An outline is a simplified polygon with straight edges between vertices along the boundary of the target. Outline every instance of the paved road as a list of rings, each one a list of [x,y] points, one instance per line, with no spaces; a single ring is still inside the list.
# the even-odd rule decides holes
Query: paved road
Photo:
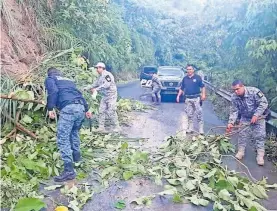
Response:
[[[184,128],[186,126],[181,123],[184,122],[183,112],[184,104],[179,104],[172,102],[164,102],[155,110],[145,113],[139,113],[134,115],[133,126],[127,129],[129,137],[136,137],[149,138],[148,142],[146,142],[144,146],[145,148],[154,149],[161,143],[166,136],[174,135],[178,131]],[[126,182],[121,182],[118,184],[112,186],[100,194],[94,195],[91,201],[84,208],[85,211],[108,211],[117,210],[112,206],[118,199],[125,199],[127,206],[125,210],[133,210],[135,209],[128,204],[134,199],[140,196],[147,196],[162,190],[162,187],[156,186],[149,179],[141,178]],[[273,170],[273,166],[270,162],[266,162],[264,167],[257,167],[255,159],[255,155],[253,147],[249,144],[246,152],[246,156],[243,162],[248,166],[253,177],[260,180],[265,174],[268,178],[268,182],[271,183],[277,182],[277,172]],[[148,208],[143,208],[139,210],[155,211],[184,210],[188,211],[205,210],[212,210],[212,206],[206,207],[197,207],[190,204],[173,204],[169,199],[156,197],[153,201],[152,205]],[[121,85],[118,89],[121,97],[139,100],[146,102],[151,99],[142,95],[146,93],[140,86],[138,82],[133,82],[129,84]],[[206,133],[211,127],[226,125],[226,123],[222,122],[216,115],[210,102],[206,101],[203,105],[204,120],[205,124],[204,129]],[[263,205],[269,210],[277,210],[277,203],[275,203],[277,196],[277,192],[269,192],[269,199],[263,202]],[[246,170],[234,160],[225,160],[225,162],[229,168],[241,172]],[[224,131],[218,131],[219,133]]]

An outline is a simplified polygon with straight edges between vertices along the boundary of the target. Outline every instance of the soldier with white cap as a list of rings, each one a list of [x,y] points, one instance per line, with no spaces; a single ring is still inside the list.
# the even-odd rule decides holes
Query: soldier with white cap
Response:
[[[95,91],[100,92],[103,96],[100,103],[99,112],[99,126],[98,130],[101,131],[105,131],[105,122],[106,118],[109,122],[109,126],[113,126],[113,132],[119,132],[120,130],[119,122],[118,121],[117,108],[116,104],[117,100],[117,89],[114,77],[111,73],[106,70],[106,66],[103,62],[99,62],[95,67],[97,71],[100,76],[96,81],[90,88],[91,92],[94,93]]]

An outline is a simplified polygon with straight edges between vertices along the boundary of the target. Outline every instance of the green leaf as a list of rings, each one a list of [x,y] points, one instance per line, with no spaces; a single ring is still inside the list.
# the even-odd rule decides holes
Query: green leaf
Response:
[[[221,162],[221,160],[214,157],[213,159],[216,163],[220,164]]]
[[[183,162],[181,158],[176,158],[174,163],[176,167],[180,167],[179,168],[185,167],[190,168],[191,164],[190,158],[187,156],[186,156],[184,161]]]
[[[190,190],[194,190],[196,188],[196,184],[197,180],[188,180],[186,184],[185,182],[185,185],[184,185],[186,189]]]
[[[70,202],[68,206],[69,207],[75,211],[80,211],[80,210],[78,206],[79,204],[77,200],[76,199],[71,201]]]
[[[199,199],[199,204],[203,206],[208,206],[209,202],[208,200],[203,199]]]
[[[33,106],[33,103],[29,103],[28,106],[28,110],[31,110]]]
[[[33,119],[29,116],[28,115],[24,115],[24,116],[21,121],[23,121],[23,122],[28,124],[32,123]]]
[[[34,198],[23,198],[21,199],[20,199],[15,207],[15,211],[39,211],[41,209],[46,207],[46,204],[42,201],[40,199]]]
[[[264,199],[268,198],[268,196],[266,192],[265,188],[260,185],[252,185],[254,186],[250,186],[250,189],[251,193],[252,193],[258,197],[262,199]]]
[[[227,209],[219,202],[215,202],[213,208],[213,210],[218,210],[227,211]]]
[[[224,139],[220,141],[220,151],[224,151],[226,153],[233,152],[234,154],[235,150],[234,145],[227,140],[228,139]]]
[[[29,93],[29,98],[30,100],[34,100],[34,92],[32,91],[27,91],[28,95]]]
[[[54,167],[54,172],[56,176],[60,174],[59,173],[58,168]]]
[[[162,182],[161,177],[160,175],[156,175],[155,178],[155,184],[161,186],[162,186]]]
[[[180,198],[182,197],[177,193],[174,193],[172,201],[175,203],[181,203],[184,201]]]
[[[243,195],[244,196],[250,196],[250,193],[246,191],[238,189],[237,191],[238,193]]]
[[[128,148],[128,144],[129,143],[125,142],[121,145],[121,150],[126,150]]]
[[[217,168],[213,168],[208,174],[203,177],[206,178],[211,178],[209,177],[214,176],[217,171]]]
[[[253,207],[255,207],[257,210],[262,211],[267,211],[267,209],[266,209],[258,203],[241,195],[240,194],[239,200],[245,204],[245,206],[249,208],[249,209]]]
[[[194,195],[191,197],[186,198],[191,201],[193,204],[198,205],[207,206],[209,203],[209,201],[204,199],[199,198],[195,195]]]
[[[229,191],[234,192],[235,190],[233,187],[228,181],[224,180],[218,180],[220,181],[216,182],[215,187],[216,189],[221,190],[225,189]]]
[[[15,91],[15,96],[20,99],[25,100],[30,100],[31,98],[30,93],[28,91],[20,89],[19,89]]]
[[[221,190],[218,194],[218,196],[222,199],[226,201],[232,201],[231,196],[231,194],[225,189]]]
[[[15,161],[15,159],[14,155],[10,153],[7,158],[7,165],[11,168],[13,165]]]
[[[145,162],[148,161],[148,153],[144,152],[135,152],[132,156],[131,158],[132,162],[133,164],[133,162],[137,163],[137,162],[141,161]]]
[[[258,211],[256,207],[252,206],[248,211]]]
[[[171,173],[168,167],[164,167],[163,170],[164,174],[168,175],[172,174]]]
[[[126,206],[126,205],[124,200],[120,200],[116,202],[114,206],[116,208],[121,210],[127,207]]]
[[[38,105],[34,108],[34,111],[38,111],[40,108],[44,108],[45,106],[40,104],[36,104]]]
[[[131,171],[125,171],[127,172],[123,172],[123,176],[124,180],[128,180],[133,177],[133,172]]]
[[[227,180],[230,181],[231,184],[235,187],[237,187],[239,181],[237,177],[227,177]]]
[[[112,175],[118,171],[120,170],[118,169],[120,168],[111,166],[106,168],[102,171],[101,176],[103,178],[107,176],[107,175],[112,174]]]
[[[177,179],[167,179],[168,182],[173,185],[179,185],[180,183],[181,182]]]
[[[178,177],[185,177],[186,179],[187,175],[187,174],[186,170],[177,170],[176,173]]]
[[[235,210],[238,211],[247,211],[241,207],[238,202],[232,202],[233,205]]]
[[[185,198],[187,199],[192,203],[196,205],[199,205],[199,200],[196,195],[191,196],[193,197],[189,197]]]
[[[24,107],[24,102],[21,102],[18,107],[18,109],[20,109]]]
[[[209,187],[214,188],[215,188],[215,180],[214,176],[213,176],[209,178]]]

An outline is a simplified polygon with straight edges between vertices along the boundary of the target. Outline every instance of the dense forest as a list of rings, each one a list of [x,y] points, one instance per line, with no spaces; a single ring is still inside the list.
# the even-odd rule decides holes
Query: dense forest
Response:
[[[155,1],[147,0],[116,0],[112,1],[100,0],[91,1],[87,0],[59,0],[39,1],[29,0],[27,1],[18,1],[26,15],[35,15],[38,33],[36,38],[41,54],[49,55],[43,63],[43,71],[48,66],[54,65],[61,68],[68,68],[64,61],[70,60],[68,53],[72,51],[77,54],[84,53],[88,55],[91,65],[101,60],[105,62],[115,72],[136,72],[141,66],[153,64],[160,65],[184,65],[192,63],[212,76],[212,80],[227,89],[234,78],[241,78],[249,85],[258,87],[265,92],[271,103],[271,107],[276,110],[277,80],[277,36],[276,32],[277,20],[277,3],[273,0],[258,1],[254,0],[242,1],[221,0],[193,1],[160,1],[159,5]],[[13,32],[13,17],[3,1],[1,12],[3,23],[8,28],[9,32]],[[20,48],[20,43],[15,42],[14,48]],[[12,37],[16,40],[16,34]]]
[[[43,84],[48,67],[55,67],[61,70],[66,76],[74,79],[79,88],[92,83],[97,75],[92,66],[99,61],[105,62],[109,70],[115,74],[117,81],[137,78],[140,69],[145,65],[171,65],[186,66],[189,62],[205,73],[214,85],[229,90],[233,79],[241,79],[248,85],[260,88],[268,99],[272,110],[277,111],[277,0],[162,0],[158,1],[152,0],[3,0],[1,4],[1,151],[1,189],[1,207],[8,208],[20,207],[25,204],[38,206],[29,209],[38,210],[44,206],[38,198],[43,198],[38,190],[43,181],[59,173],[62,166],[55,142],[56,122],[49,122],[45,108],[45,89]],[[197,205],[205,206],[217,196],[216,210],[266,210],[254,200],[267,198],[265,180],[255,185],[220,166],[220,154],[234,151],[227,138],[222,136],[199,140],[192,144],[179,145],[179,139],[169,139],[161,154],[166,153],[173,161],[183,147],[184,152],[193,155],[196,150],[198,155],[212,152],[213,165],[205,163],[195,170],[195,178],[200,178],[200,174],[209,172],[209,185],[204,183],[197,197],[193,193],[186,199]],[[138,151],[116,137],[93,134],[87,128],[81,131],[82,143],[82,152],[86,161],[78,171],[78,180],[84,179],[93,168],[101,169],[102,185],[106,188],[115,174],[118,179],[130,179],[135,175],[146,175],[143,165],[152,170],[153,164],[160,165],[159,161],[150,162],[147,153]],[[84,184],[81,189],[75,188],[72,192],[63,189],[63,194],[71,197],[73,210],[79,210],[92,196],[93,190]],[[147,109],[145,105],[125,99],[119,99],[118,108],[120,122],[129,121],[127,112]],[[100,99],[92,100],[89,93],[84,93],[92,112],[97,115]],[[106,160],[91,162],[95,147],[108,156]],[[223,181],[223,187],[237,196],[236,200],[231,199],[229,193],[221,190],[219,186],[215,191],[215,179]],[[196,158],[185,156],[183,166],[198,165]],[[162,194],[173,193],[175,202],[180,202],[182,194],[177,193],[175,189],[168,189]],[[156,166],[151,175],[155,177],[155,182],[161,184],[160,168]],[[180,182],[175,173],[167,177],[175,185]],[[123,169],[121,164],[135,165],[136,170]],[[188,189],[194,190],[196,183],[194,178],[193,182],[189,181]],[[237,193],[235,189],[245,183],[246,188]],[[256,187],[261,192],[255,196],[249,193],[253,191]],[[140,203],[149,204],[150,198],[144,198]],[[89,64],[82,60],[81,56],[88,57]],[[53,190],[58,187],[49,186],[47,190]],[[223,177],[231,179],[228,183]],[[240,198],[247,200],[239,203]],[[184,175],[182,169],[179,174]]]

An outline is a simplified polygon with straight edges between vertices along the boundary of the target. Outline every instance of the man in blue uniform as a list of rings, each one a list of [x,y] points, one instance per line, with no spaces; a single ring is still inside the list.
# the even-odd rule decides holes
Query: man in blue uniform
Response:
[[[193,118],[196,114],[198,125],[199,123],[199,132],[200,134],[204,134],[204,124],[203,119],[202,108],[200,104],[200,100],[204,101],[206,97],[204,84],[203,83],[202,78],[198,75],[194,74],[194,67],[191,65],[187,65],[186,69],[187,71],[187,75],[183,78],[182,82],[181,87],[177,96],[176,100],[179,104],[180,100],[180,96],[184,93],[186,98],[185,103],[185,107],[188,118],[188,128],[187,133],[192,133],[193,131]]]
[[[57,182],[62,182],[67,180],[71,180],[75,178],[76,174],[73,167],[73,162],[78,162],[81,160],[79,131],[86,115],[87,118],[91,118],[91,114],[88,110],[88,105],[86,101],[83,97],[81,93],[76,87],[73,81],[67,78],[63,77],[60,71],[54,68],[48,68],[48,76],[45,81],[45,86],[48,94],[47,99],[47,108],[49,112],[49,116],[52,120],[56,118],[54,108],[56,108],[60,111],[57,129],[57,143],[62,159],[64,163],[64,172],[59,176],[53,178]]]

